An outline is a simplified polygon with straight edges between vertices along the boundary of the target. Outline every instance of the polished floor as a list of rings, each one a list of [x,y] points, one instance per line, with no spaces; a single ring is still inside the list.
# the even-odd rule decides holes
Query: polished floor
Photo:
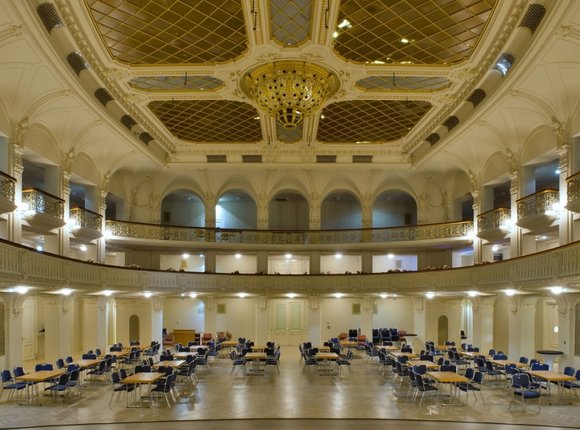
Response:
[[[470,397],[467,406],[441,406],[428,399],[420,406],[407,396],[407,386],[395,384],[392,377],[378,375],[376,365],[370,364],[362,354],[354,360],[351,375],[347,371],[338,376],[321,375],[313,369],[303,373],[296,347],[284,347],[279,374],[272,367],[267,374],[246,376],[239,371],[230,376],[230,359],[222,358],[211,364],[209,370],[200,372],[198,385],[193,389],[184,384],[180,388],[180,397],[170,409],[163,401],[155,402],[152,408],[134,409],[125,408],[125,398],[108,406],[112,389],[110,384],[87,383],[80,399],[54,402],[48,399],[42,399],[43,405],[20,406],[13,400],[7,401],[5,392],[0,401],[0,428],[40,427],[47,428],[84,428],[111,430],[161,428],[175,430],[219,429],[226,428],[233,430],[272,428],[312,429],[331,428],[337,430],[357,428],[362,430],[404,425],[407,430],[421,429],[478,430],[497,423],[494,428],[516,430],[533,427],[540,428],[561,427],[580,428],[580,403],[577,399],[573,405],[547,405],[545,398],[539,413],[535,401],[524,411],[519,403],[509,408],[511,396],[504,383],[487,383],[483,393],[485,405],[480,398]]]

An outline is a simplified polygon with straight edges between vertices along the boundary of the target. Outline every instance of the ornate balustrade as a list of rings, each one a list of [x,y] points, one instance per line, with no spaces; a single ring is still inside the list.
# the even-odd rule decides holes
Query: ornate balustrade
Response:
[[[504,238],[508,230],[508,226],[511,221],[511,210],[507,208],[498,208],[482,213],[477,217],[478,223],[477,236],[485,240],[492,241],[500,240]]]
[[[567,209],[580,214],[580,171],[572,176],[566,179],[567,183],[567,197],[568,201],[566,207]]]
[[[25,213],[35,213],[47,215],[57,218],[64,219],[64,200],[44,191],[33,188],[22,190],[22,202]]]
[[[72,208],[70,210],[69,218],[74,226],[79,228],[83,228],[93,230],[100,232],[102,231],[102,215],[96,213],[86,209],[78,207]]]
[[[526,217],[538,215],[549,215],[551,211],[554,211],[554,205],[559,203],[559,190],[544,190],[519,199],[517,202],[517,215],[518,219],[522,219]]]
[[[51,289],[65,284],[81,293],[108,289],[137,292],[147,290],[176,294],[185,290],[206,293],[233,294],[240,291],[259,293],[267,290],[270,295],[285,294],[289,291],[305,294],[325,294],[338,291],[360,295],[388,292],[396,292],[402,294],[429,291],[465,291],[475,289],[481,292],[494,292],[506,288],[519,288],[529,291],[553,285],[577,285],[580,281],[580,242],[531,255],[493,263],[454,269],[391,273],[340,275],[237,275],[143,270],[93,264],[37,252],[31,249],[1,240],[0,245],[0,283],[8,286],[21,284]]]
[[[0,214],[8,212],[12,212],[16,207],[14,203],[15,197],[16,179],[0,171]]]
[[[111,238],[125,238],[198,242],[215,243],[226,243],[264,245],[301,245],[324,244],[379,243],[402,241],[433,240],[448,240],[464,238],[471,234],[473,227],[472,221],[383,228],[365,229],[292,231],[257,230],[246,230],[169,226],[113,220],[106,220],[106,230]]]

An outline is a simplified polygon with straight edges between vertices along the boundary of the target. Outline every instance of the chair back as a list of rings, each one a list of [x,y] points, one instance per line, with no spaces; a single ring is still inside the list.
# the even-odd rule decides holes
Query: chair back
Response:
[[[16,377],[25,375],[25,373],[23,369],[23,367],[18,366],[13,369],[14,375]]]
[[[63,359],[60,358],[56,360],[56,365],[58,369],[64,368],[65,364]]]
[[[12,381],[12,376],[9,370],[3,370],[1,374],[2,381],[3,383],[7,382]]]
[[[475,372],[473,378],[472,377],[473,382],[477,383],[478,384],[483,384],[484,375],[483,373],[478,371],[479,372]]]
[[[548,364],[534,363],[531,366],[531,370],[536,371],[547,371],[549,370],[549,366]]]
[[[465,377],[471,380],[474,378],[475,369],[470,367],[471,368],[467,368],[464,375]]]
[[[566,366],[563,372],[564,375],[570,376],[574,376],[575,369],[574,368],[570,366]]]
[[[512,386],[516,387],[525,388],[529,388],[530,386],[530,378],[528,374],[524,373],[517,373],[519,374],[514,374],[512,377]]]

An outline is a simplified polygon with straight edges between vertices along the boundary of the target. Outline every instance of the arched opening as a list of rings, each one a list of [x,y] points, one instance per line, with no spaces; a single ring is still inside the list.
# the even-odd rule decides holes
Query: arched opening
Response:
[[[216,226],[220,228],[241,229],[257,229],[257,209],[256,204],[252,197],[245,192],[231,191],[223,194],[219,199],[215,208]]]
[[[164,197],[161,203],[161,224],[166,225],[197,227],[205,227],[205,208],[202,199],[196,194],[189,190],[180,189],[172,192]]]
[[[443,315],[441,315],[438,319],[438,343],[439,345],[443,345],[448,339],[449,341],[448,328],[448,320],[447,316]]]
[[[140,326],[139,317],[136,315],[131,315],[129,319],[129,341],[132,342],[140,342]]]
[[[276,194],[269,204],[268,227],[271,230],[309,230],[309,205],[306,199],[298,193],[289,191]]]
[[[349,193],[343,192],[334,192],[327,196],[323,201],[321,207],[321,229],[325,230],[334,229],[362,228],[362,214],[360,202],[356,197]]]
[[[391,227],[407,225],[415,225],[417,222],[417,206],[415,200],[411,195],[404,191],[398,190],[389,190],[380,194],[374,201],[372,211],[372,224],[373,228]]]

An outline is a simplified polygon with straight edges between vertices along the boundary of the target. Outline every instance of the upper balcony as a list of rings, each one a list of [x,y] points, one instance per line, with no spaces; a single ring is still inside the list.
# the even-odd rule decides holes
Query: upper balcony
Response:
[[[533,233],[540,233],[544,232],[551,227],[558,218],[559,196],[559,190],[547,189],[522,198],[517,201],[517,225],[522,228],[528,229]]]
[[[102,229],[103,219],[102,215],[96,213],[84,208],[78,207],[70,209],[69,219],[69,223],[72,235],[79,240],[89,242],[103,236]]]
[[[567,195],[568,201],[566,207],[569,210],[580,214],[580,172],[578,172],[566,179],[567,183]]]
[[[14,203],[15,195],[16,179],[0,171],[0,214],[11,212],[16,208],[16,204]]]
[[[375,247],[379,244],[411,244],[416,247],[418,242],[426,246],[454,242],[472,242],[473,222],[469,221],[383,228],[362,229],[291,231],[261,230],[246,230],[172,226],[113,220],[106,220],[106,233],[110,241],[131,243],[145,241],[149,244],[166,245],[166,242],[188,242],[192,245],[198,244],[208,248],[230,244],[260,249],[276,248],[282,245],[287,246],[335,249],[336,245],[347,245],[351,249]]]
[[[33,188],[22,190],[22,200],[23,220],[28,227],[32,230],[42,234],[52,233],[52,231],[65,225],[64,214],[65,201],[64,200],[44,191]]]
[[[482,239],[492,242],[504,239],[509,229],[509,224],[511,221],[511,210],[507,208],[497,208],[478,215],[478,227],[477,236]]]

